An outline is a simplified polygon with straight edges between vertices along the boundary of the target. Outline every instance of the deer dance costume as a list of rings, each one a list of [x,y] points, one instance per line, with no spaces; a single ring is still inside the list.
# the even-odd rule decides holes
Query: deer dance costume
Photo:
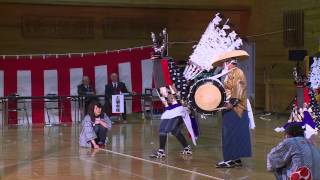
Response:
[[[307,77],[298,73],[296,68],[294,68],[293,74],[295,82],[296,88],[296,96],[293,103],[293,107],[288,121],[283,127],[279,127],[274,130],[277,132],[283,132],[289,124],[294,124],[292,123],[298,124],[304,128],[305,130],[305,138],[313,140],[311,136],[318,134],[319,122],[320,118],[318,114],[319,108],[315,98],[315,94],[313,90],[310,86],[311,83],[309,82]]]
[[[167,57],[163,57],[166,53],[166,31],[164,30],[162,35],[163,37],[163,42],[162,46],[159,46],[155,38],[155,36],[152,32],[152,39],[154,44],[155,54],[152,58],[154,61],[154,72],[153,76],[155,87],[162,102],[165,108],[165,110],[161,117],[161,120],[159,130],[159,150],[150,156],[152,158],[165,158],[165,147],[167,138],[167,134],[170,133],[174,135],[183,147],[183,151],[181,153],[185,155],[191,155],[192,153],[191,147],[188,143],[181,131],[182,125],[184,123],[191,137],[193,144],[196,145],[196,139],[198,135],[197,123],[195,119],[188,112],[187,107],[183,106],[184,98],[186,98],[188,87],[186,80],[182,77],[182,71],[174,63],[172,59]]]

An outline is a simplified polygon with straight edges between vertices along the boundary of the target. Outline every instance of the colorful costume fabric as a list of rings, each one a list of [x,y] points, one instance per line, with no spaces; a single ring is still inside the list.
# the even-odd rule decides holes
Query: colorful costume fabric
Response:
[[[154,83],[158,90],[160,98],[165,106],[165,110],[161,117],[161,123],[165,123],[168,124],[167,119],[173,119],[180,116],[182,118],[185,125],[191,137],[193,144],[196,145],[196,139],[199,134],[198,125],[197,121],[191,115],[186,107],[182,105],[182,101],[181,95],[186,98],[184,95],[188,89],[186,81],[183,77],[181,72],[174,63],[171,58],[163,58],[159,59],[155,59],[154,62],[154,77]],[[159,132],[160,134],[166,132]]]
[[[242,114],[247,108],[247,82],[245,76],[243,72],[240,68],[236,67],[230,71],[227,75],[224,82],[224,86],[226,91],[227,96],[227,100],[238,99],[239,101],[239,103],[234,108],[234,109],[240,117]]]
[[[317,118],[313,110],[314,109],[311,105],[311,98],[313,93],[311,89],[308,87],[298,87],[297,90],[297,97],[296,97],[294,102],[292,111],[289,118],[288,123],[284,125],[284,130],[289,124],[294,123],[299,123],[300,125],[305,127],[305,137],[309,139],[313,134],[317,134],[317,126],[316,122]]]
[[[296,69],[294,69],[294,75],[296,87],[296,96],[293,103],[293,107],[288,121],[283,127],[279,128],[279,127],[274,130],[278,132],[283,132],[286,127],[290,124],[293,123],[297,123],[303,127],[305,128],[305,135],[307,139],[311,138],[311,136],[317,134],[317,132],[320,126],[320,123],[319,108],[316,100],[314,91],[310,88],[310,83],[307,82],[306,77],[301,76],[297,74]]]

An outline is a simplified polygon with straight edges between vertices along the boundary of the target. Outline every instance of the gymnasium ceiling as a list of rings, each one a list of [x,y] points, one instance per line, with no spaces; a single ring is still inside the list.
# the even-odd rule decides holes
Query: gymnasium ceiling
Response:
[[[168,8],[181,8],[204,9],[228,9],[232,10],[237,9],[237,10],[242,9],[249,9],[252,4],[254,0],[0,0],[0,3],[13,3],[36,4],[49,4],[72,5],[78,5],[101,6],[107,6],[130,7],[147,7]]]

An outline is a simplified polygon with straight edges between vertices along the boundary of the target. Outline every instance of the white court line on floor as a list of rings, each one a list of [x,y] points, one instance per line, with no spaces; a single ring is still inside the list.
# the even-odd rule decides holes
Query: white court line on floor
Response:
[[[185,172],[198,175],[204,177],[212,179],[220,180],[224,180],[223,179],[216,177],[194,171],[189,170],[185,169],[170,165],[158,162],[145,159],[129,155],[113,151],[105,149],[99,149],[108,153],[109,153],[126,157],[142,161],[158,165],[163,166],[165,166],[169,168]]]
[[[108,168],[119,171],[120,172],[125,174],[129,174],[133,176],[148,180],[154,180],[151,178],[147,177],[128,171],[103,164],[95,161],[91,161],[83,158],[89,156],[83,156],[79,155],[81,156],[70,156],[54,157],[42,158],[38,159],[30,160],[21,161],[17,163],[13,163],[0,166],[1,169],[6,168],[12,166],[17,166],[21,164],[29,164],[30,162],[45,161],[54,160],[67,159],[65,158],[72,159],[80,159],[80,160],[94,164],[95,164]]]

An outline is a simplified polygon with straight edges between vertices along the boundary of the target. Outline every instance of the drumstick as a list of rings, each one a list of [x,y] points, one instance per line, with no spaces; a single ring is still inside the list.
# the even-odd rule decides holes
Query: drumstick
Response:
[[[157,89],[156,90],[158,97],[159,95],[160,101],[162,96],[159,94],[159,93]]]
[[[234,70],[236,68],[233,68],[224,72],[221,72],[221,73],[214,76],[207,78],[210,79],[217,79],[224,75],[225,75]]]
[[[166,102],[165,97],[162,97],[157,89],[156,90],[157,94],[159,97],[159,98],[164,105],[167,106],[168,106],[167,101]]]
[[[221,108],[216,108],[211,111],[218,111],[223,110],[228,108],[225,107],[219,107]]]

